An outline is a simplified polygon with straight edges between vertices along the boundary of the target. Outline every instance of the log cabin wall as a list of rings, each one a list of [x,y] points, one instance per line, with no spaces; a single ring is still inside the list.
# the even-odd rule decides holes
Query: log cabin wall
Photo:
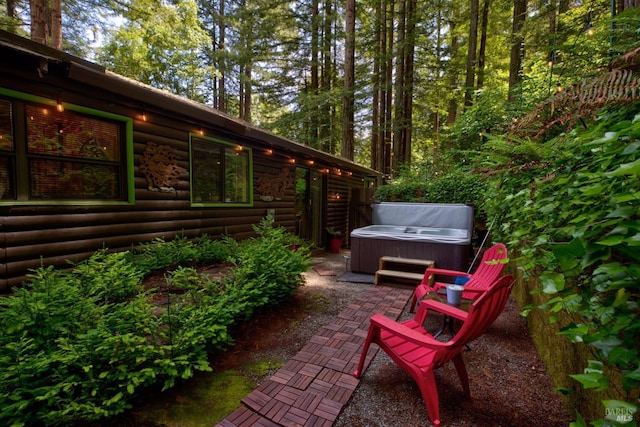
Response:
[[[176,236],[192,238],[205,234],[215,237],[226,235],[242,240],[253,235],[253,227],[273,209],[276,224],[294,232],[296,224],[295,199],[296,165],[310,164],[327,174],[327,217],[323,218],[325,226],[332,226],[348,235],[349,187],[362,187],[366,177],[377,176],[375,171],[275,136],[211,109],[105,72],[81,60],[0,31],[0,91],[0,99],[12,101],[11,94],[17,93],[49,100],[62,99],[67,106],[79,106],[128,118],[132,121],[133,184],[129,186],[131,203],[22,203],[0,198],[0,292],[24,281],[28,271],[41,265],[66,266],[67,260],[81,261],[103,247],[116,252],[158,238],[169,240]],[[252,155],[252,195],[249,203],[225,206],[197,206],[190,198],[190,137],[214,139],[250,151]],[[155,151],[171,154],[173,178],[168,186],[151,182],[145,167],[149,153]],[[280,194],[264,199],[259,183],[266,180],[280,182]],[[16,146],[20,142],[16,132]]]
[[[334,175],[330,177],[328,181],[327,204],[327,226],[341,232],[343,239],[343,246],[350,247],[350,231],[354,228],[349,225],[354,223],[355,219],[351,217],[355,214],[351,208],[354,204],[360,202],[359,197],[364,194],[372,194],[366,191],[369,184],[362,176],[354,174],[350,172],[334,171]],[[353,197],[357,198],[354,201]],[[374,201],[370,200],[371,204]]]

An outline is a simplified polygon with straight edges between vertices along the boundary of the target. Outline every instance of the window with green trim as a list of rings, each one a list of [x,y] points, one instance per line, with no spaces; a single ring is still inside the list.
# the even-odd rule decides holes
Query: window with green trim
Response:
[[[251,166],[252,158],[251,150],[238,145],[234,145],[209,138],[197,136],[192,136],[190,141],[191,167],[191,201],[194,205],[229,204],[252,204]]]
[[[9,100],[0,99],[0,200],[10,200],[15,199],[15,182],[14,175],[15,153],[13,139],[12,116],[12,104]]]
[[[84,108],[67,105],[59,107],[52,101],[26,95],[23,99],[0,99],[0,201],[11,201],[32,203],[61,202],[75,203],[100,202],[123,202],[130,201],[132,191],[128,188],[131,177],[127,165],[127,119],[122,117],[96,111]]]

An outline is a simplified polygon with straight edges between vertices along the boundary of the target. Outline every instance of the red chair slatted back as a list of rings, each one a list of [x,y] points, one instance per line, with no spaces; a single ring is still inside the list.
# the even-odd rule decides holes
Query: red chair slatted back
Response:
[[[503,261],[507,258],[507,249],[505,245],[501,243],[498,243],[485,251],[476,271],[471,275],[475,278],[486,283],[493,283],[502,273],[506,265]]]

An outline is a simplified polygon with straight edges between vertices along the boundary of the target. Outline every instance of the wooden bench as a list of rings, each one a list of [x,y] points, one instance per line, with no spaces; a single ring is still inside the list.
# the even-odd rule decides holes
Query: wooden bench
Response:
[[[429,260],[397,257],[387,256],[382,256],[379,261],[379,267],[375,274],[375,280],[374,282],[377,286],[385,278],[393,280],[398,280],[410,282],[416,285],[420,283],[427,268],[433,268],[436,262]]]

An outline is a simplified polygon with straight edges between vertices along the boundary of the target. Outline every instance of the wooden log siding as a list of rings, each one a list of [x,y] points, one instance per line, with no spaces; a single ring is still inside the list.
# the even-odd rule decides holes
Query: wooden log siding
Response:
[[[24,281],[27,271],[43,264],[66,265],[66,260],[78,261],[86,258],[99,249],[106,248],[112,251],[127,250],[140,243],[145,243],[158,238],[169,240],[177,236],[193,238],[206,234],[216,238],[226,235],[242,240],[254,235],[253,226],[266,216],[268,207],[276,210],[276,224],[293,232],[295,225],[295,185],[288,188],[283,199],[278,201],[262,202],[254,187],[254,206],[248,207],[190,208],[188,179],[181,183],[187,190],[166,192],[150,191],[145,177],[136,176],[136,208],[122,206],[106,208],[102,207],[93,209],[109,209],[104,212],[94,212],[92,208],[60,207],[55,210],[81,211],[60,214],[48,213],[50,207],[19,207],[28,214],[4,217],[4,240],[2,258],[6,261],[0,265],[0,270],[7,279],[0,283],[0,291]],[[277,174],[282,167],[290,167],[293,174],[296,170],[282,159],[262,156],[258,149],[254,153],[254,178],[262,173]],[[146,134],[143,139],[152,140],[154,136]],[[136,144],[143,151],[144,144]],[[120,212],[113,212],[117,209],[128,209]],[[34,210],[41,214],[33,216]],[[139,168],[139,157],[135,167]],[[189,144],[182,144],[186,149]]]
[[[88,210],[76,213],[11,216],[5,218],[4,229],[5,244],[2,257],[5,261],[0,267],[6,280],[0,284],[0,291],[23,281],[28,270],[36,268],[42,264],[67,265],[66,260],[78,261],[86,258],[99,249],[106,248],[112,251],[127,250],[140,243],[145,243],[158,238],[169,240],[177,236],[194,238],[206,233],[216,239],[225,235],[242,240],[254,235],[252,226],[260,222],[266,215],[268,207],[276,210],[276,224],[293,232],[296,220],[294,207],[295,187],[287,189],[284,200],[265,203],[259,200],[258,194],[253,207],[213,208],[190,208],[188,192],[174,192],[162,193],[146,189],[146,180],[137,180],[136,197],[143,194],[150,200],[145,205],[151,210],[137,210],[146,203],[136,202],[135,211],[111,212],[92,212]],[[278,172],[278,168],[260,162],[258,156],[254,156],[254,170]],[[163,196],[167,198],[161,205],[164,209],[158,210],[157,199]]]
[[[325,223],[346,233],[350,187],[362,187],[364,176],[378,176],[377,172],[302,145],[286,140],[204,106],[106,72],[99,67],[64,53],[0,31],[0,76],[0,87],[51,100],[61,97],[63,102],[133,118],[134,189],[135,203],[118,205],[27,205],[0,203],[0,292],[22,282],[29,269],[44,265],[67,266],[66,260],[78,261],[105,247],[112,251],[129,250],[132,246],[159,238],[169,240],[177,236],[192,238],[205,234],[217,237],[228,235],[238,239],[254,236],[253,228],[266,214],[268,209],[275,209],[275,223],[293,232],[296,224],[295,205],[295,185],[287,188],[282,200],[262,201],[255,182],[262,173],[277,176],[284,167],[295,177],[295,165],[306,165],[313,159],[318,169],[339,167],[357,172],[340,176],[329,173],[327,190],[340,193],[340,200],[329,200]],[[206,136],[253,149],[253,180],[254,202],[252,206],[192,207],[190,203],[189,160],[189,134],[202,130]],[[186,171],[174,183],[172,191],[151,191],[140,166],[149,142],[174,149],[178,166]],[[40,68],[43,63],[47,64],[45,73]],[[147,121],[141,120],[144,111]]]

